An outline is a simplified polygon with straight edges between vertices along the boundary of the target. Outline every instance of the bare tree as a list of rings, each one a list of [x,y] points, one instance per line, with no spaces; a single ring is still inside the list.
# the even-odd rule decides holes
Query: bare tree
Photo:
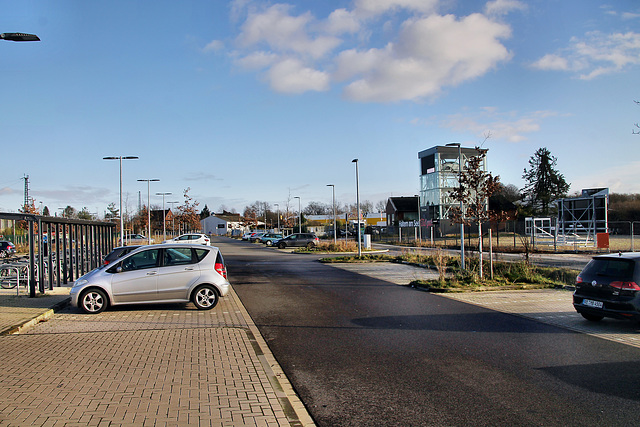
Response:
[[[332,206],[326,204],[321,202],[311,201],[307,205],[303,210],[304,215],[326,215],[332,213]]]
[[[483,165],[487,150],[476,147],[479,154],[468,159],[467,167],[462,173],[460,178],[459,187],[450,192],[452,199],[459,202],[462,201],[466,208],[463,213],[458,206],[450,210],[449,218],[455,223],[462,223],[469,224],[473,221],[477,224],[479,232],[479,252],[480,256],[479,267],[479,275],[482,280],[483,274],[483,253],[482,224],[488,221],[492,218],[492,213],[488,208],[488,199],[499,187],[499,176],[493,177],[491,173],[484,171]]]
[[[179,216],[179,222],[184,225],[191,230],[196,230],[200,228],[200,218],[197,209],[199,202],[193,200],[193,198],[189,196],[190,187],[184,190],[184,205],[178,206]]]

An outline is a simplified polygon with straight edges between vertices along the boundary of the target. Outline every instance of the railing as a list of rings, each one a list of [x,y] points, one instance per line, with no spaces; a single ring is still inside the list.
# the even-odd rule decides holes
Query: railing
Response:
[[[44,294],[46,284],[49,289],[53,289],[54,283],[58,286],[72,282],[77,278],[102,264],[102,258],[113,249],[115,224],[109,222],[77,220],[55,217],[45,217],[33,214],[15,213],[0,213],[0,219],[7,219],[17,221],[26,221],[28,228],[29,251],[27,265],[29,291],[30,297],[36,297],[36,285],[40,292]]]

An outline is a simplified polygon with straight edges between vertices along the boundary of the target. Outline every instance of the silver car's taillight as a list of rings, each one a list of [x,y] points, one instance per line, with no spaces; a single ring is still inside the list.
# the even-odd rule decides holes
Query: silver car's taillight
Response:
[[[222,263],[215,262],[214,269],[222,276],[226,279],[227,277],[227,271],[225,265]]]

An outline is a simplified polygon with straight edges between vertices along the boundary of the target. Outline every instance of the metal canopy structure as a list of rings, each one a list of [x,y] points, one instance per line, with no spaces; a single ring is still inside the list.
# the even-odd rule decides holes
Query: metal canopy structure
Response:
[[[567,198],[557,200],[558,212],[558,243],[573,243],[577,240],[581,240],[587,243],[591,242],[595,243],[597,234],[600,233],[608,233],[608,204],[609,188],[596,188],[594,189],[583,189],[581,197]]]

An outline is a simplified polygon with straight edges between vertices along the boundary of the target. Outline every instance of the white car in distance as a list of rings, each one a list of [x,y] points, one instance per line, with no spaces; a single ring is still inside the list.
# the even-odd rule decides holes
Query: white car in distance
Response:
[[[204,234],[200,233],[186,233],[174,238],[175,239],[166,240],[162,243],[179,243],[200,244],[210,246],[210,240],[208,236]]]

